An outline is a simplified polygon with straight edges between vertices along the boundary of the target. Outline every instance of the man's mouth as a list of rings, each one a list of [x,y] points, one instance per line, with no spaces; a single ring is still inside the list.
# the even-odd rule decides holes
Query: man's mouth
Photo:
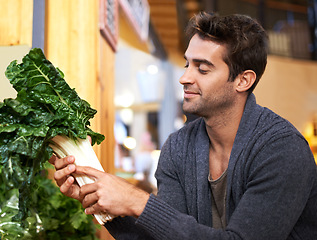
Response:
[[[189,90],[184,89],[184,98],[191,98],[196,96],[200,94],[199,93],[195,91]]]

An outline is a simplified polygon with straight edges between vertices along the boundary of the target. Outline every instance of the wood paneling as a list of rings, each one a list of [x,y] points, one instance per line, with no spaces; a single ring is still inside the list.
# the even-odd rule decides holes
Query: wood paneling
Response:
[[[179,46],[179,37],[178,22],[176,4],[176,0],[166,0],[162,1],[154,0],[148,0],[150,6],[150,10],[151,14],[150,16],[152,24],[154,27],[159,39],[163,44],[169,56],[169,61],[174,57],[170,55],[173,55],[174,53],[178,54]]]
[[[0,45],[25,45],[32,46],[32,31],[33,9],[33,0],[0,0]]]
[[[106,139],[101,145],[102,150],[100,158],[105,171],[112,173],[115,173],[114,166],[114,151],[115,147],[114,134],[114,123],[115,119],[114,114],[115,110],[114,103],[114,70],[115,56],[111,48],[107,42],[101,37],[100,44],[100,71],[99,75],[100,77],[98,82],[99,86],[98,90],[100,95],[100,119],[99,117],[100,125],[99,123],[101,132],[105,135]]]
[[[72,87],[74,87],[81,97],[88,101],[95,108],[98,101],[95,97],[95,92],[98,85],[97,80],[98,58],[98,38],[99,34],[98,27],[98,1],[71,0],[67,1],[59,0],[48,0],[46,3],[46,37],[45,48],[46,56],[57,66],[64,72],[66,80]]]
[[[98,118],[100,129],[100,131],[104,134],[106,138],[100,146],[98,146],[101,151],[100,152],[99,158],[105,171],[113,174],[115,173],[114,164],[114,151],[115,147],[114,132],[114,111],[115,113],[114,104],[114,60],[115,56],[111,47],[103,38],[100,38],[100,61],[99,65],[100,69],[99,76],[99,85],[98,92],[100,101],[99,105],[100,117]],[[108,240],[113,239],[106,229],[104,227],[99,231],[100,239],[104,240]]]
[[[47,58],[51,61],[64,72],[66,80],[70,86],[75,88],[80,97],[88,101],[98,112],[91,123],[92,129],[105,135],[106,139],[101,145],[93,147],[103,167],[107,172],[114,173],[114,146],[115,146],[113,129],[114,123],[114,105],[113,101],[114,87],[114,59],[115,55],[112,49],[101,35],[99,29],[99,0],[88,1],[84,0],[46,0],[46,35],[45,50]],[[103,226],[98,234],[101,239],[113,239]]]

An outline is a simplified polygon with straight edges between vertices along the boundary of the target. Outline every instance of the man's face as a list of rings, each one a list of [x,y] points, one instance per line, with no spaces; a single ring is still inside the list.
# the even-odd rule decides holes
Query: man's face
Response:
[[[218,44],[209,40],[202,40],[197,34],[192,37],[184,56],[186,60],[185,72],[179,81],[184,87],[184,95],[183,110],[186,112],[208,118],[214,115],[219,115],[231,107],[234,102],[234,82],[228,82],[229,74],[229,69],[227,65],[223,60],[226,49],[224,45]]]

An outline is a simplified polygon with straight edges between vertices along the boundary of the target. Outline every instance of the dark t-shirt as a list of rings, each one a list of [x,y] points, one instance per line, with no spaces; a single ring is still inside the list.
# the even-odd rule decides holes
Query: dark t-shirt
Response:
[[[211,188],[212,198],[212,216],[213,226],[211,227],[218,229],[225,229],[226,225],[226,206],[225,208],[226,200],[227,178],[227,170],[223,172],[223,173],[218,179],[214,180],[212,180],[210,174],[209,175],[208,180]]]

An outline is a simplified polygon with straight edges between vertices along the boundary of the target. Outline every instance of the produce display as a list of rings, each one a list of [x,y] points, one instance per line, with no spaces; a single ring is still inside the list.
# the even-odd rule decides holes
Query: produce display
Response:
[[[92,148],[95,143],[100,144],[104,139],[103,135],[94,131],[89,128],[90,124],[89,120],[93,118],[96,112],[87,101],[80,98],[74,89],[70,88],[64,79],[64,74],[49,61],[44,55],[41,49],[34,48],[22,60],[18,65],[17,60],[12,61],[5,71],[6,76],[17,93],[16,99],[9,98],[0,103],[0,165],[2,166],[1,177],[7,184],[6,190],[19,189],[19,212],[13,217],[15,221],[25,221],[32,210],[28,208],[38,186],[34,178],[44,169],[44,165],[54,153],[61,157],[68,155],[75,155],[76,160],[75,164],[91,166],[103,171],[101,166]],[[94,180],[84,176],[75,176],[80,185],[90,182]],[[106,221],[112,219],[112,216],[102,215],[95,217],[101,225]],[[91,144],[87,139],[88,135],[91,139]]]
[[[8,181],[0,177],[0,239],[3,240],[87,240],[97,240],[96,232],[98,227],[93,220],[93,216],[85,214],[79,201],[67,197],[61,193],[58,187],[54,184],[52,180],[47,178],[47,171],[43,170],[40,174],[35,174],[34,181],[35,190],[30,193],[30,201],[28,201],[28,212],[27,217],[23,222],[13,218],[19,213],[19,189],[15,188],[8,189]],[[6,170],[0,164],[0,176]],[[52,167],[48,162],[47,167]]]

